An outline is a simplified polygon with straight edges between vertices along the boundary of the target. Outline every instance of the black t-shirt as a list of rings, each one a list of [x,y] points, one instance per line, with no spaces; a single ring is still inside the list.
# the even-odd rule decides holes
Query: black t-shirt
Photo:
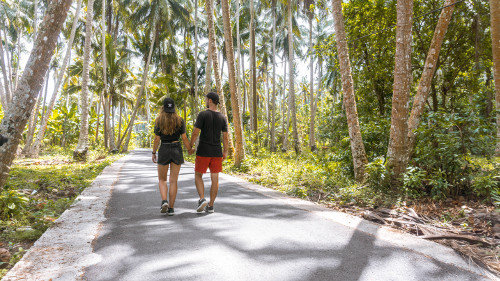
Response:
[[[156,136],[157,135],[160,136],[161,140],[161,142],[166,143],[177,141],[179,141],[181,135],[185,133],[186,132],[185,123],[183,119],[181,117],[182,122],[180,127],[178,127],[174,134],[170,135],[166,135],[162,133],[159,127],[155,124],[154,132]]]
[[[222,157],[223,155],[221,143],[221,132],[228,132],[228,126],[227,121],[225,117],[222,113],[209,110],[205,110],[207,111],[200,112],[195,123],[194,127],[199,128],[201,131],[199,141],[199,143],[196,154],[197,156],[208,157]]]

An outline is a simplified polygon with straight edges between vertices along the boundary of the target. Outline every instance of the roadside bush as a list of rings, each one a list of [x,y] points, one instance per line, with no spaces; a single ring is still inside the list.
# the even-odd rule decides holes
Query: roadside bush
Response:
[[[25,209],[29,201],[29,199],[21,193],[16,190],[10,189],[12,190],[3,190],[0,194],[0,217],[3,219],[7,219],[13,216],[18,215]]]

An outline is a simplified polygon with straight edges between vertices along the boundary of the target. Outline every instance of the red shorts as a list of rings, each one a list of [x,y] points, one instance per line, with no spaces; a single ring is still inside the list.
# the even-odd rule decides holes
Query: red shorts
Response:
[[[204,173],[206,173],[208,167],[210,169],[210,173],[218,173],[222,172],[222,163],[223,157],[208,157],[196,156],[195,165],[195,172]]]

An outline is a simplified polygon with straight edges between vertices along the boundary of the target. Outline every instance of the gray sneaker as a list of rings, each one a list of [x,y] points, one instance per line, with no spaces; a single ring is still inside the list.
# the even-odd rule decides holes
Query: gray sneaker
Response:
[[[167,200],[162,200],[161,207],[161,213],[166,213],[168,208],[169,208],[169,205]]]
[[[212,213],[214,213],[214,206],[210,206],[208,204],[205,208],[205,212]]]
[[[205,198],[203,198],[198,201],[198,205],[197,212],[200,213],[203,211],[208,204],[208,203]]]
[[[168,215],[169,216],[173,216],[174,214],[174,208],[168,208],[167,216]]]

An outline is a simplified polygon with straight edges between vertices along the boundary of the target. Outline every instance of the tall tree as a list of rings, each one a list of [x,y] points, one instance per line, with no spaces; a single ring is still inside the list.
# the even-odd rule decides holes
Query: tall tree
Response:
[[[76,148],[74,152],[74,158],[77,160],[85,160],[87,155],[88,145],[88,121],[89,113],[88,102],[89,80],[91,45],[92,36],[93,16],[93,6],[94,0],[88,0],[87,4],[86,23],[85,43],[84,48],[83,68],[82,75],[82,86],[80,98],[80,107],[81,113],[80,122],[80,130],[78,143]]]
[[[46,113],[42,117],[40,126],[38,132],[37,137],[33,146],[28,153],[33,157],[38,157],[43,138],[44,138],[46,129],[48,124],[49,117],[50,117],[61,86],[66,69],[70,59],[77,26],[78,25],[79,15],[81,8],[82,0],[78,0],[70,37],[68,42],[65,56],[63,60],[63,63],[59,71],[49,104]]]
[[[418,127],[422,113],[430,91],[433,77],[437,67],[437,64],[441,48],[450,21],[453,13],[454,7],[455,0],[446,0],[445,4],[446,8],[442,10],[437,24],[435,30],[427,56],[424,66],[424,70],[421,76],[417,90],[417,94],[415,95],[411,112],[408,124],[408,145],[406,158],[409,159],[414,148],[415,144],[415,134],[414,132]]]
[[[273,22],[272,39],[273,43],[272,48],[273,56],[272,54],[273,72],[272,92],[271,119],[271,129],[270,136],[271,140],[270,145],[270,152],[276,152],[275,127],[276,120],[275,117],[276,109],[275,111],[276,101],[276,0],[272,0],[272,7],[271,5]]]
[[[257,104],[257,88],[256,69],[255,36],[255,21],[254,0],[250,0],[250,18],[251,16],[250,23],[250,71],[251,101],[251,127],[253,134],[253,140],[256,145],[258,142],[258,127]]]
[[[4,56],[4,52],[3,43],[1,42],[5,41],[7,47],[7,38],[4,39],[6,40],[2,40],[2,33],[0,29],[0,66],[2,70],[2,73],[4,81],[5,97],[4,108],[8,110],[10,103],[12,99],[11,89],[10,85],[10,81],[8,78],[7,70],[5,61]]]
[[[342,80],[342,87],[344,95],[344,106],[346,113],[354,168],[355,177],[356,181],[361,182],[365,179],[365,167],[367,163],[367,159],[360,128],[358,118],[357,108],[356,104],[351,67],[349,59],[347,40],[345,32],[344,19],[342,11],[342,0],[332,0],[332,6],[334,21],[335,35],[337,46],[338,57]]]
[[[151,44],[149,46],[149,53],[146,60],[140,89],[134,108],[131,115],[129,123],[124,133],[126,136],[125,142],[123,146],[122,151],[123,152],[127,151],[130,140],[133,127],[137,113],[142,102],[145,90],[146,83],[148,79],[148,73],[155,42],[157,30],[156,29],[157,24],[156,23],[156,17],[154,17],[153,24],[155,28],[152,34]],[[118,143],[118,148],[120,145]]]
[[[195,43],[194,62],[194,94],[195,100],[194,107],[194,111],[195,117],[198,113],[199,106],[198,103],[199,102],[198,95],[198,27],[197,29],[198,23],[197,25],[198,17],[198,0],[194,0],[195,4],[195,8],[194,29],[194,39]]]
[[[309,69],[310,67],[310,84],[309,82],[310,90],[310,120],[309,141],[310,151],[316,151],[315,128],[315,114],[314,91],[314,64],[313,66],[314,60],[314,56],[312,39],[313,35],[313,22],[314,14],[311,9],[311,5],[315,4],[313,0],[304,1],[304,11],[308,18],[309,24],[309,46],[310,64]]]
[[[289,62],[289,108],[291,116],[292,124],[292,130],[294,146],[296,153],[300,153],[300,146],[298,136],[297,123],[296,108],[295,101],[294,78],[295,73],[294,62],[294,50],[292,18],[292,6],[293,0],[288,0],[288,6],[287,4],[288,12],[288,42],[289,46],[288,48],[289,54],[288,58]]]
[[[219,75],[219,67],[217,55],[218,51],[215,38],[215,27],[213,17],[214,13],[213,6],[213,0],[206,0],[205,4],[207,15],[208,26],[209,32],[209,44],[211,44],[212,51],[212,57],[213,71],[215,79],[217,92],[220,98],[221,113],[227,118],[227,111],[225,103],[225,99],[222,87],[221,77]],[[230,126],[228,126],[228,137],[229,155],[232,155],[234,152],[234,147],[232,139],[232,135]]]
[[[408,136],[408,107],[410,92],[412,74],[411,69],[411,53],[412,31],[413,5],[413,0],[397,0],[397,7],[396,47],[394,77],[392,105],[392,112],[389,143],[387,155],[387,166],[392,173],[392,177],[391,181],[394,185],[398,185],[401,174],[405,172],[408,161],[407,153],[408,147],[407,134]]]
[[[494,73],[494,77],[496,97],[496,110],[497,132],[496,155],[500,157],[500,1],[496,0],[490,0],[490,8],[491,26],[492,48],[493,57]]]
[[[228,69],[229,83],[231,95],[231,104],[234,128],[236,142],[235,153],[235,166],[239,167],[244,159],[243,136],[242,126],[240,117],[238,95],[240,94],[236,85],[236,78],[234,58],[233,43],[232,33],[231,31],[230,12],[229,4],[228,0],[222,0],[222,12],[224,28],[224,35],[226,51],[226,56],[228,64]]]
[[[8,137],[9,141],[0,148],[0,187],[4,187],[7,177],[24,129],[29,118],[37,95],[41,87],[42,82],[48,67],[55,48],[58,37],[72,2],[71,0],[54,0],[49,3],[48,9],[39,30],[39,35],[36,40],[22,76],[13,97],[12,105],[5,114],[0,126],[0,134]]]

